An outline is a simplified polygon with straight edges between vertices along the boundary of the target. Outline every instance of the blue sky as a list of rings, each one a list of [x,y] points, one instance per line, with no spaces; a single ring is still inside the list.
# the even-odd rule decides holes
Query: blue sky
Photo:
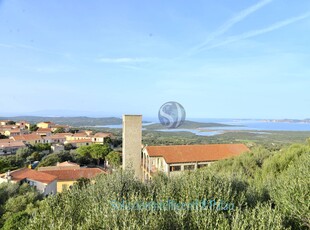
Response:
[[[156,117],[159,107],[167,101],[177,101],[185,107],[188,117],[195,118],[310,118],[310,112],[310,32],[310,1],[306,0],[293,1],[289,0],[259,0],[179,1],[134,1],[96,1],[66,0],[68,1],[0,0],[0,115],[19,115],[23,114],[60,115],[119,116],[126,113],[142,114],[147,117]]]

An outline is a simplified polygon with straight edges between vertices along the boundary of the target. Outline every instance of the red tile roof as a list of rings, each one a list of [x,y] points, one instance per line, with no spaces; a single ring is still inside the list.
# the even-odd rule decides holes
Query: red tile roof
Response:
[[[88,138],[84,139],[76,140],[70,140],[66,142],[68,143],[91,143],[92,141],[92,139]]]
[[[147,146],[146,149],[150,157],[163,157],[167,163],[171,164],[172,163],[201,162],[207,162],[221,160],[240,155],[242,153],[249,151],[249,149],[243,144],[212,144],[208,145],[187,145],[165,146]]]
[[[54,134],[50,136],[52,139],[60,139],[68,137],[66,136],[71,136],[74,134],[70,133],[56,133],[58,134]]]
[[[44,173],[52,175],[57,177],[58,180],[65,181],[69,181],[76,180],[80,178],[86,178],[90,179],[93,178],[98,175],[103,173],[107,173],[103,170],[98,168],[82,168],[78,169],[69,169],[51,170],[44,170]]]
[[[4,128],[8,130],[13,129],[19,128],[18,127],[18,125],[3,125],[5,126],[1,126],[1,128]]]
[[[13,140],[11,139],[0,139],[0,143],[2,143],[13,142]]]
[[[42,140],[42,137],[40,135],[34,134],[24,134],[26,135],[14,136],[13,139],[15,140],[30,141],[38,140]]]
[[[9,130],[11,134],[12,133],[20,133],[21,131],[21,130],[17,128],[15,129]]]
[[[57,166],[78,166],[80,165],[69,161],[67,161],[63,162],[59,163],[61,162],[57,162]]]
[[[35,132],[51,132],[51,128],[40,128]]]
[[[97,138],[103,138],[110,137],[113,135],[110,133],[97,133],[92,137]]]
[[[45,183],[49,184],[50,183],[57,179],[57,177],[53,175],[49,174],[26,168],[21,169],[17,170],[11,172],[10,174],[12,178],[12,180],[16,181],[20,181],[26,179],[28,179]]]
[[[89,136],[85,133],[77,133],[73,134],[73,137],[87,137]]]
[[[4,141],[0,140],[0,148],[10,148],[25,147],[25,144],[21,141],[16,141],[9,139],[3,139],[7,141]]]

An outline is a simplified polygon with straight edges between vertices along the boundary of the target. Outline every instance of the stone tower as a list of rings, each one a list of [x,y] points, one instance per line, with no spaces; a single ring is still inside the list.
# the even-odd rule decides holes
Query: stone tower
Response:
[[[122,146],[123,150],[122,149],[123,163],[123,170],[133,170],[134,172],[135,177],[142,180],[141,158],[142,135],[142,115],[124,115],[123,118],[123,142]]]

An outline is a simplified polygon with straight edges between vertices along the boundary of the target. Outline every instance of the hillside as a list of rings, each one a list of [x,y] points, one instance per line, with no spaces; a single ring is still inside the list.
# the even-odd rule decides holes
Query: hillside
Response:
[[[23,224],[17,221],[21,214],[16,213],[7,220],[9,227],[25,229],[231,229],[235,230],[244,229],[310,229],[310,218],[309,214],[310,202],[309,196],[310,178],[306,176],[310,174],[310,145],[295,144],[280,151],[270,151],[263,148],[257,148],[236,158],[217,162],[209,167],[193,172],[184,173],[181,177],[169,178],[161,174],[157,175],[150,183],[144,184],[138,181],[129,173],[116,172],[110,175],[104,175],[97,178],[95,183],[84,186],[75,186],[70,190],[57,196],[51,196],[41,202],[33,217],[30,213],[23,212]]]

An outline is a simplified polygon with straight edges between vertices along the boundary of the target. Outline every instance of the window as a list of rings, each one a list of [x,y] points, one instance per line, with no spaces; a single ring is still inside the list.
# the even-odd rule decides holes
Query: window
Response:
[[[202,164],[197,166],[199,167],[197,168],[202,168],[208,165],[209,164]]]
[[[184,168],[184,170],[194,170],[195,169],[195,165],[185,165]]]
[[[181,166],[170,166],[170,170],[171,172],[176,171],[181,171]]]
[[[68,186],[67,184],[63,184],[62,187],[63,192],[65,190],[67,190]]]

